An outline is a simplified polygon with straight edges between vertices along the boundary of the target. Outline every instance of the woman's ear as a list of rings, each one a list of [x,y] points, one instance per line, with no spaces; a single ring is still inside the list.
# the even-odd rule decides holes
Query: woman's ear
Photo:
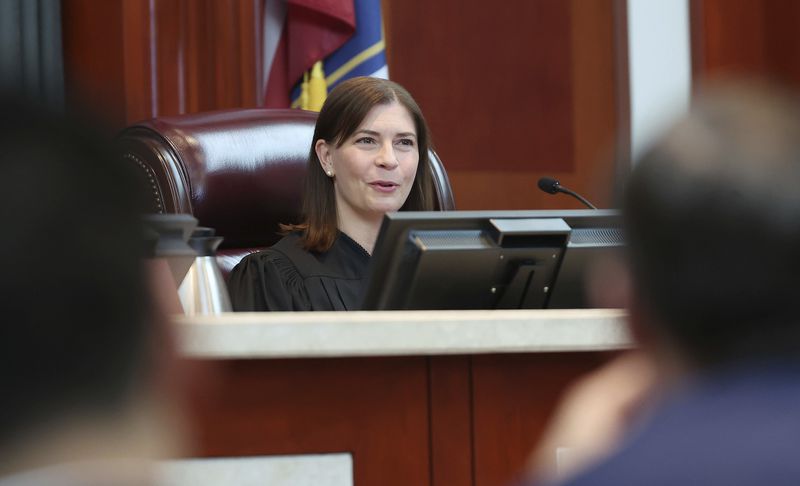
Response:
[[[320,162],[321,166],[323,170],[329,177],[333,177],[332,154],[330,145],[323,139],[318,139],[314,146],[316,154]]]

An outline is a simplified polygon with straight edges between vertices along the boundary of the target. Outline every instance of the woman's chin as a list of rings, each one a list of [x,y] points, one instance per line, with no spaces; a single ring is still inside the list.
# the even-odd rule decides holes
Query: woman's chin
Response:
[[[371,211],[382,216],[382,215],[390,212],[394,212],[399,211],[403,204],[396,201],[378,201],[371,205]]]

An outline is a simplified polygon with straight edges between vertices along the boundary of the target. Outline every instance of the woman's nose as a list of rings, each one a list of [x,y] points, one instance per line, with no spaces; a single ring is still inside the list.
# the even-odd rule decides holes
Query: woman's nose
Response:
[[[394,149],[393,145],[390,141],[389,143],[382,144],[375,161],[378,166],[389,169],[393,169],[399,165]]]

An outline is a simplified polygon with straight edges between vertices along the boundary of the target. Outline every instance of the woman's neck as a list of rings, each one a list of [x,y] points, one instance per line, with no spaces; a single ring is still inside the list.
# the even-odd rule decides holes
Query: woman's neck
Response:
[[[382,220],[382,216],[374,220],[368,220],[353,218],[340,218],[340,222],[338,226],[339,230],[348,235],[353,240],[366,250],[371,255],[372,255]]]

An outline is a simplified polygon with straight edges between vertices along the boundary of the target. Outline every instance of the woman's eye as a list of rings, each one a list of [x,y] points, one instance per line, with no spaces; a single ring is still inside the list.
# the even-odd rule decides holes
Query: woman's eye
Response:
[[[397,141],[398,144],[406,146],[413,147],[414,145],[414,141],[411,139],[401,139]]]
[[[363,137],[356,140],[356,143],[371,144],[375,143],[375,140],[371,137]]]

